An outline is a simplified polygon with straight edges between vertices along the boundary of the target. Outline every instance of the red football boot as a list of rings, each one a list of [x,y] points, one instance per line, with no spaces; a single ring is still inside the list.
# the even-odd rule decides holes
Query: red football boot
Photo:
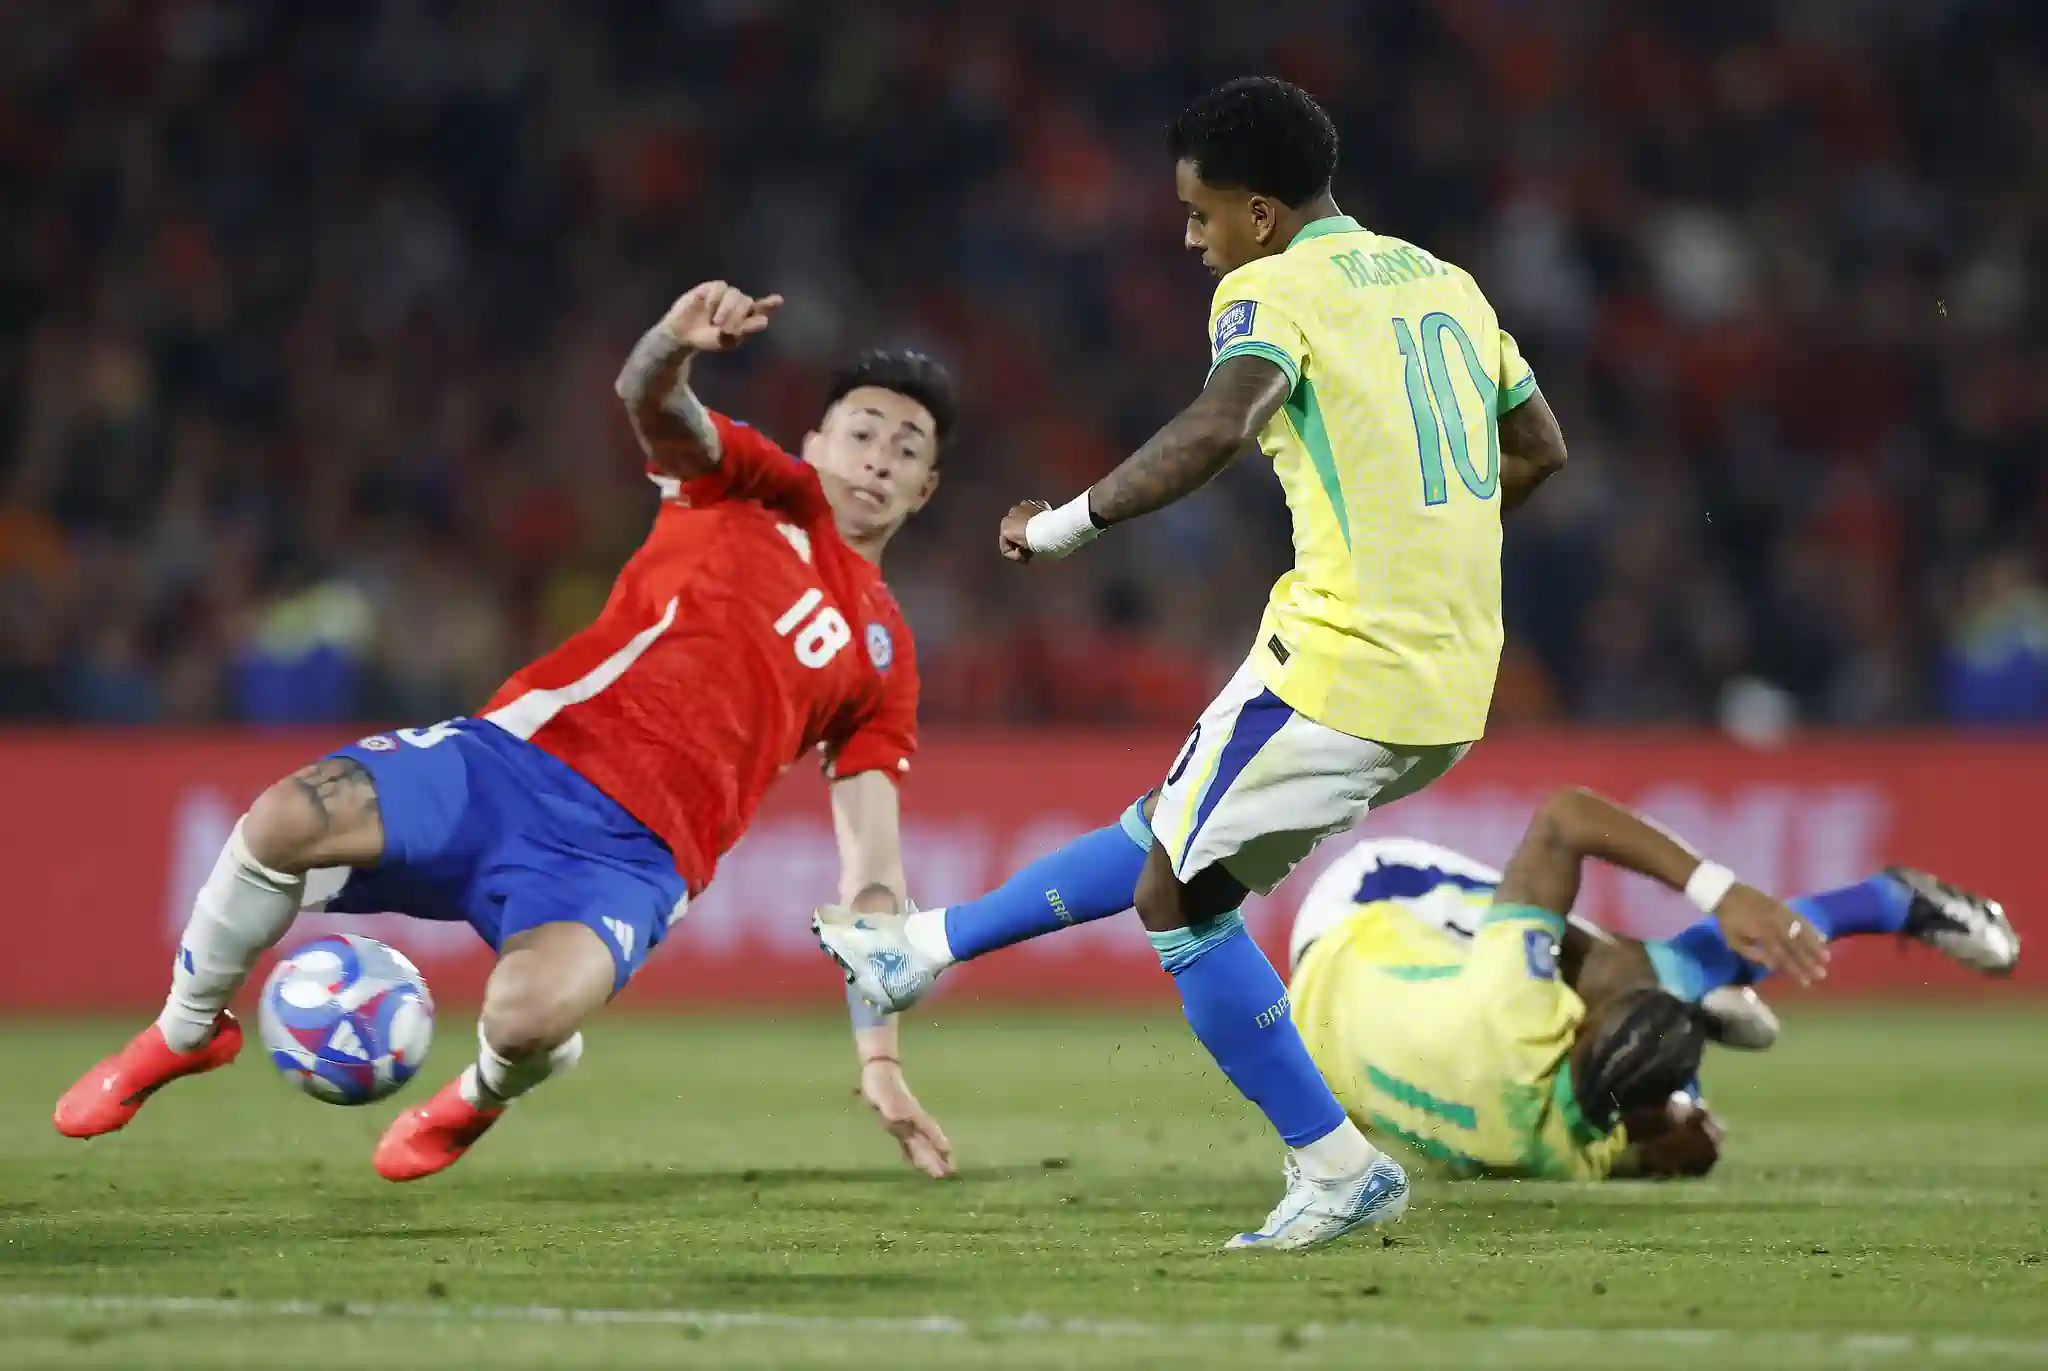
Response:
[[[396,1182],[418,1179],[441,1171],[459,1159],[505,1112],[504,1107],[483,1110],[463,1097],[459,1078],[445,1086],[423,1105],[404,1111],[387,1129],[374,1151],[373,1162],[380,1176]]]
[[[58,1100],[53,1119],[56,1130],[68,1137],[89,1138],[117,1131],[126,1125],[154,1092],[176,1079],[215,1070],[233,1061],[243,1046],[243,1031],[233,1015],[224,1011],[216,1018],[213,1038],[196,1050],[180,1053],[170,1047],[157,1024],[150,1025],[117,1052],[94,1065]]]

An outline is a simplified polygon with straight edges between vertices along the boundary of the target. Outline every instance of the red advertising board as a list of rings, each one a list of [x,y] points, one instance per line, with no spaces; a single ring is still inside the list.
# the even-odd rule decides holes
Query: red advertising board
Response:
[[[2001,896],[2022,932],[2048,928],[2048,871],[2034,845],[2044,842],[2036,805],[2048,794],[2048,742],[1931,734],[1816,739],[1760,753],[1702,733],[1569,733],[1507,736],[1487,742],[1441,784],[1369,820],[1361,832],[1420,836],[1499,863],[1544,795],[1561,784],[1586,783],[1646,810],[1757,884],[1787,894],[1848,882],[1892,861],[1917,864]],[[309,735],[78,733],[0,735],[0,826],[9,875],[8,954],[0,959],[0,1010],[138,1008],[159,1000],[184,911],[236,817],[256,791],[339,740]],[[1022,733],[932,737],[906,790],[906,842],[914,895],[926,906],[972,896],[1078,832],[1110,821],[1170,763],[1177,737]],[[839,979],[809,939],[807,913],[835,891],[835,854],[821,781],[794,771],[626,998],[640,1008],[704,1002],[830,1002]],[[1126,916],[995,955],[950,976],[940,989],[948,1000],[1137,1000],[1171,993],[1134,921]],[[315,921],[310,915],[295,936],[337,924],[376,934],[414,955],[444,1002],[474,1001],[489,955],[467,928],[388,918]],[[1855,992],[1982,989],[1926,951],[1871,939],[1840,950],[1830,988]],[[1588,875],[1580,910],[1610,926],[1652,936],[1685,921],[1688,908],[1643,881],[1602,870]],[[1269,949],[1280,951],[1295,904],[1338,842],[1246,914]],[[2040,947],[2010,989],[2048,991]]]

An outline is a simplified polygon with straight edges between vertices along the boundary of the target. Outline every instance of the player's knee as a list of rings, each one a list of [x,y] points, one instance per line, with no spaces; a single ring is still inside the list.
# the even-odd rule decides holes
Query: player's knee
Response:
[[[359,866],[378,860],[383,850],[383,828],[374,784],[363,764],[348,757],[325,758],[273,784],[259,796],[242,820],[243,840],[255,860],[275,871],[298,874],[319,866]]]
[[[487,986],[482,1017],[482,1031],[491,1048],[509,1060],[520,1061],[553,1052],[573,1037],[585,1019],[610,993],[612,972],[608,954],[602,968],[579,966],[576,960],[520,955],[503,960]]]
[[[252,859],[273,870],[298,875],[313,865],[309,859],[322,835],[319,811],[306,799],[297,782],[287,777],[265,790],[251,806],[241,821],[242,837]]]
[[[482,1020],[482,1035],[493,1051],[513,1062],[527,1061],[551,1053],[574,1036],[581,1014],[570,1015],[560,996],[543,987],[528,986],[501,993],[488,994]]]
[[[1185,926],[1180,904],[1178,886],[1169,863],[1161,860],[1148,860],[1141,870],[1134,892],[1134,905],[1144,926],[1151,931],[1166,931]],[[1155,846],[1154,857],[1161,850]]]

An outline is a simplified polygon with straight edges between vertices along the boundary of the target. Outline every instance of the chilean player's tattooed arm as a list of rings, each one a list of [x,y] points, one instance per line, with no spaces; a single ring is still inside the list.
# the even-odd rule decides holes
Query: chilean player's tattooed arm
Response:
[[[746,338],[765,329],[783,298],[773,295],[756,299],[722,282],[706,282],[686,292],[634,347],[615,383],[615,391],[624,404],[638,440],[649,461],[664,474],[686,480],[716,468],[720,457],[718,435],[707,411],[688,386],[688,371],[697,353],[730,351]]]
[[[885,773],[871,770],[831,782],[830,795],[840,859],[840,903],[857,910],[892,913],[905,909],[907,884],[902,859],[899,804],[895,782]],[[950,1144],[939,1124],[921,1106],[904,1079],[897,1016],[881,1014],[865,1002],[849,996],[856,1047],[860,1063],[859,1093],[899,1144],[905,1160],[937,1179],[952,1175],[954,1169]]]

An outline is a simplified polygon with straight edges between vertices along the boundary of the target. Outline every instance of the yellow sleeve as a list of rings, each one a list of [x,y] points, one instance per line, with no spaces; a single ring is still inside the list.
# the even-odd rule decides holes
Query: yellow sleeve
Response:
[[[1505,414],[1523,403],[1536,393],[1537,386],[1533,370],[1521,353],[1515,339],[1506,330],[1500,330],[1500,367],[1497,379],[1498,389],[1496,404],[1496,414]]]
[[[1572,996],[1561,980],[1558,967],[1559,949],[1566,925],[1562,916],[1528,905],[1496,904],[1488,913],[1473,942],[1466,977],[1491,1006],[1496,1023],[1513,1045],[1546,1051],[1552,1061],[1559,1046],[1573,1039],[1577,1019]]]
[[[1245,273],[1234,273],[1219,286],[1211,310],[1212,368],[1233,357],[1258,356],[1273,362],[1286,374],[1290,387],[1297,385],[1310,360],[1307,342],[1299,327],[1269,298],[1262,298],[1257,281],[1244,279]]]

